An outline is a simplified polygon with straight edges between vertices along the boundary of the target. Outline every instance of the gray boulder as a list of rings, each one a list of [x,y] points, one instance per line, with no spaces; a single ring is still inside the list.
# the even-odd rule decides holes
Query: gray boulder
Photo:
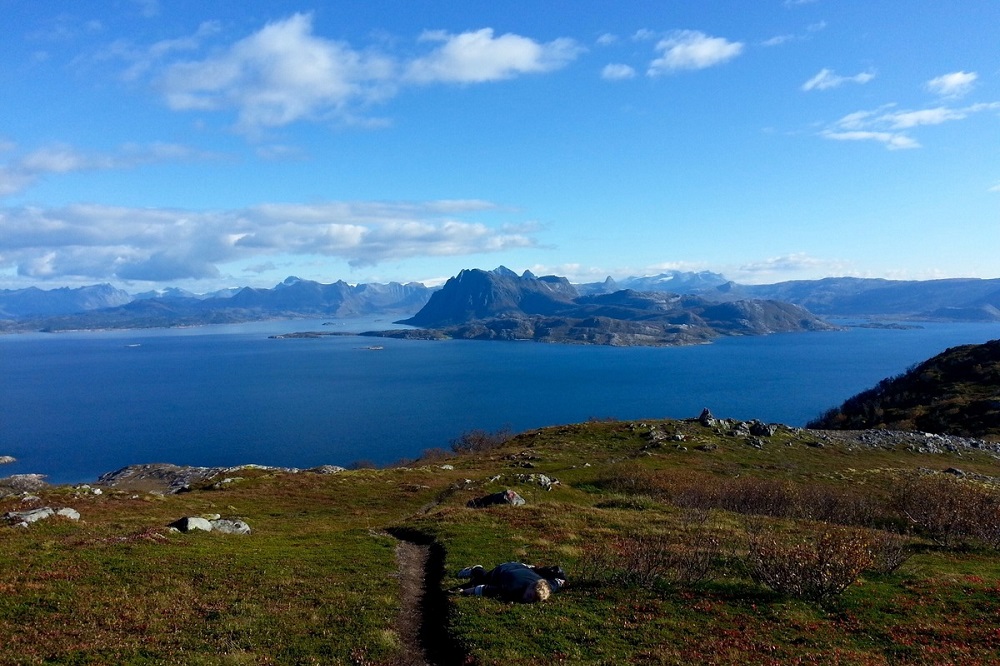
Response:
[[[767,424],[756,420],[751,422],[750,427],[750,434],[759,437],[769,437],[774,435],[777,430],[777,426],[773,424]]]
[[[246,535],[252,533],[248,524],[240,520],[220,519],[210,521],[211,527],[214,531],[229,534]]]
[[[0,464],[8,464],[16,462],[16,459],[12,456],[6,455],[2,455],[0,458]]]
[[[482,508],[490,506],[501,505],[520,506],[526,503],[524,499],[515,491],[508,489],[507,490],[471,500],[466,505],[472,508]]]
[[[699,417],[698,416],[698,420],[701,425],[705,427],[714,427],[716,424],[716,420],[711,412],[708,408],[704,408]]]
[[[184,533],[188,533],[194,531],[201,531],[210,532],[214,528],[211,522],[201,517],[192,516],[181,518],[168,526],[178,530]]]

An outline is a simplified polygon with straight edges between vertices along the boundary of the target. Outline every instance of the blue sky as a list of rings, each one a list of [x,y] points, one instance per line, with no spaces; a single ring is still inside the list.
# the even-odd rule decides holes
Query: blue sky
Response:
[[[711,270],[748,284],[839,275],[897,278],[1000,277],[1000,2],[915,0],[519,1],[342,0],[335,3],[109,0],[102,2],[0,0],[0,288],[73,286],[107,281],[133,291],[174,285],[200,291],[238,285],[271,286],[289,275],[322,281],[440,281],[467,267],[507,267],[589,281],[678,270]]]

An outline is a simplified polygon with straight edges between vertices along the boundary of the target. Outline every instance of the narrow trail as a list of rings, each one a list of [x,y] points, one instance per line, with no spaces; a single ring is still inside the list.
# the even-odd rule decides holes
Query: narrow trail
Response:
[[[465,662],[464,654],[458,649],[448,632],[448,600],[441,587],[443,577],[444,550],[424,534],[402,530],[390,530],[391,534],[398,540],[396,554],[400,592],[400,611],[396,623],[396,631],[404,648],[405,656],[399,662],[401,666],[459,666]]]
[[[435,666],[428,661],[421,636],[421,632],[424,621],[423,606],[426,584],[426,570],[429,557],[430,547],[426,545],[419,545],[410,541],[400,540],[396,548],[396,554],[400,592],[400,612],[397,618],[396,630],[405,649],[406,654],[401,664],[405,666]]]

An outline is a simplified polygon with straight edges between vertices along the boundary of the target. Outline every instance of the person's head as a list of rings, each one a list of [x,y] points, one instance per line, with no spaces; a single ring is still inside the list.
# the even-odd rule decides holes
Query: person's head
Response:
[[[525,591],[523,599],[524,603],[533,603],[547,600],[551,594],[551,589],[549,584],[545,579],[540,579],[532,586],[528,587]]]

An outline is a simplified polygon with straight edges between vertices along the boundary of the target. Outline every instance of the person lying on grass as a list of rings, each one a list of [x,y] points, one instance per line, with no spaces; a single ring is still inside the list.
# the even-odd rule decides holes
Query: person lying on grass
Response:
[[[495,597],[508,601],[531,603],[547,600],[551,594],[565,585],[566,575],[559,566],[536,567],[518,562],[507,562],[488,571],[479,565],[462,569],[456,576],[460,578],[468,578],[470,582],[452,591],[463,595]]]

